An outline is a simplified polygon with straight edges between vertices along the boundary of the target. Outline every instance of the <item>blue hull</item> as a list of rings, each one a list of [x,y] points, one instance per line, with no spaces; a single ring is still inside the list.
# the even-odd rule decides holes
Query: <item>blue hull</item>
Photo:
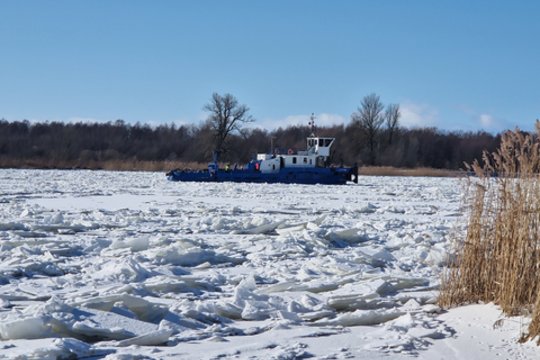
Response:
[[[245,170],[218,170],[212,176],[208,170],[200,171],[191,171],[173,170],[167,173],[168,180],[175,181],[208,182],[238,182],[261,183],[309,184],[343,185],[348,181],[357,181],[357,170],[354,166],[353,168],[284,168],[276,173],[263,173],[251,169]]]

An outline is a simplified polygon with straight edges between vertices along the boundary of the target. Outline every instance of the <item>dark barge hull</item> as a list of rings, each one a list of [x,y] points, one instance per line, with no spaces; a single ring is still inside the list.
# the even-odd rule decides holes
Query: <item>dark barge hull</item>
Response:
[[[274,183],[297,184],[316,184],[339,185],[345,184],[349,181],[357,182],[357,178],[358,171],[357,167],[347,168],[337,167],[339,168],[285,168],[275,173],[264,173],[252,169],[232,170],[229,171],[220,169],[212,173],[208,170],[196,171],[185,171],[177,169],[167,173],[167,178],[171,181],[206,182],[235,182],[258,183]]]

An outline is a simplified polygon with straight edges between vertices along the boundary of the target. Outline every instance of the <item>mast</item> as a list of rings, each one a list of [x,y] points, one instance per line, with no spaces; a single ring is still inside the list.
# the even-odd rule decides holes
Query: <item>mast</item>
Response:
[[[310,137],[315,137],[315,133],[314,135],[315,129],[315,116],[313,112],[310,117],[310,120],[308,124],[310,125],[311,129],[311,133]]]

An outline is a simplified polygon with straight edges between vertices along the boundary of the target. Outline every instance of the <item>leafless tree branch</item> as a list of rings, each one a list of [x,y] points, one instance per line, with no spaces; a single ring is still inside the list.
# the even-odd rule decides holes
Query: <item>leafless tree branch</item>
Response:
[[[228,93],[224,94],[223,96],[217,93],[214,93],[209,103],[202,108],[209,113],[208,120],[214,133],[215,139],[215,151],[219,154],[225,150],[225,142],[228,136],[234,132],[240,132],[245,124],[254,121],[253,117],[248,114],[249,108],[245,105],[240,105],[237,99],[232,95]]]
[[[393,140],[393,136],[394,136],[399,126],[399,119],[401,115],[400,111],[399,104],[389,104],[386,109],[384,117],[386,121],[386,123],[388,134],[388,142],[390,146]]]
[[[371,94],[366,96],[362,99],[361,106],[359,107],[357,112],[353,113],[352,118],[353,122],[355,122],[365,131],[367,140],[369,144],[370,158],[370,164],[375,165],[375,159],[376,151],[375,147],[376,143],[376,139],[380,129],[384,121],[384,117],[382,114],[384,107],[379,96],[374,93]]]

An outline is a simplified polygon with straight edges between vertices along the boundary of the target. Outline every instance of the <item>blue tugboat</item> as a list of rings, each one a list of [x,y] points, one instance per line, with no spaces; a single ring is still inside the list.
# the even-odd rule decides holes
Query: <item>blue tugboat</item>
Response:
[[[274,153],[270,154],[257,154],[257,158],[249,162],[245,168],[228,168],[222,169],[218,167],[217,157],[214,155],[214,161],[209,164],[207,170],[195,171],[189,171],[177,169],[166,173],[168,180],[175,181],[214,182],[238,182],[304,184],[321,184],[338,185],[345,184],[349,181],[358,182],[358,167],[341,167],[327,166],[331,148],[334,143],[335,139],[330,137],[317,137],[312,134],[307,140],[307,150],[294,152],[291,148],[285,154]]]

